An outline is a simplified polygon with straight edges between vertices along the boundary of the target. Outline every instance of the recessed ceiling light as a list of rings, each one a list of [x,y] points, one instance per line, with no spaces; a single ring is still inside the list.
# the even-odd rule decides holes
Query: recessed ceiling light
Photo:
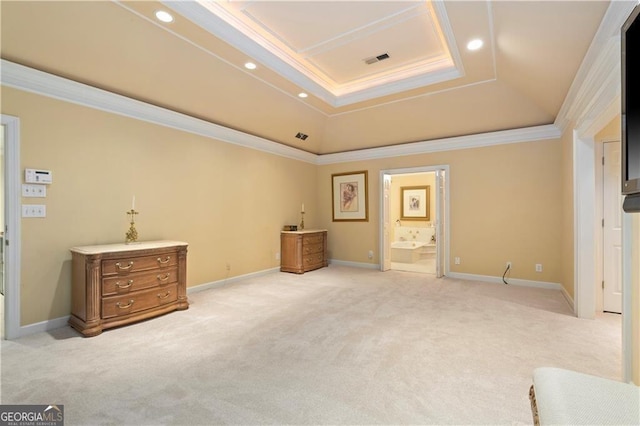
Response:
[[[298,94],[298,97],[303,98],[307,98],[308,96],[308,94],[304,92],[302,92]]]
[[[165,11],[160,10],[155,12],[155,15],[157,19],[163,22],[168,23],[173,22],[174,18],[171,14]]]
[[[467,45],[467,49],[470,50],[476,50],[480,49],[483,45],[483,41],[480,39],[473,39],[475,40],[471,40]]]
[[[252,62],[248,62],[244,64],[244,65],[246,69],[253,70],[257,68],[257,65],[254,63]]]

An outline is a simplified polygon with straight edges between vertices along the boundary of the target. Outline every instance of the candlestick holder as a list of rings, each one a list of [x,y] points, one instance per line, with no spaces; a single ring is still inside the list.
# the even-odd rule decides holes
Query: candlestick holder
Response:
[[[130,227],[128,231],[127,231],[125,235],[127,244],[129,243],[136,242],[138,238],[138,234],[136,229],[135,228],[135,217],[139,212],[135,211],[132,207],[132,209],[126,213],[131,216]]]
[[[304,216],[305,212],[303,210],[301,213],[301,217],[300,230],[304,230]]]

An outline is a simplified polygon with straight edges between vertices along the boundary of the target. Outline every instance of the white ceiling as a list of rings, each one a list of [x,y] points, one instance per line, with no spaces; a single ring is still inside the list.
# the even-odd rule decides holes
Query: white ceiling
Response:
[[[327,154],[550,124],[554,122],[610,2],[578,1],[338,1],[235,1],[231,2],[83,1],[1,2],[1,54],[3,59],[312,153]],[[175,20],[167,25],[155,19],[154,12],[161,9],[173,12]],[[485,41],[479,51],[468,51],[465,44],[474,37]],[[362,60],[387,52],[391,58],[368,66]],[[243,67],[248,60],[258,64],[253,72]],[[299,131],[310,136],[303,141],[294,137]],[[303,100],[297,96],[302,90],[310,95]]]

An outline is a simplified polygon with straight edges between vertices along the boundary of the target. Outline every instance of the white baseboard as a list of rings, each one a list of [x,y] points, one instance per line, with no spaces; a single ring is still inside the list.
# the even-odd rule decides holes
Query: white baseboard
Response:
[[[46,332],[55,329],[60,328],[67,325],[70,316],[61,317],[53,319],[31,324],[25,326],[21,326],[18,331],[18,335],[11,338],[11,340],[33,334],[41,332]]]
[[[268,269],[247,274],[232,277],[212,282],[206,283],[191,287],[187,287],[187,294],[190,294],[199,292],[214,288],[217,288],[225,285],[244,280],[250,278],[262,276],[274,273],[279,271],[281,267],[276,267]]]
[[[575,307],[573,298],[570,296],[564,287],[563,288],[562,286],[561,291],[566,300],[570,306],[572,311],[575,312]]]
[[[330,259],[329,262],[331,264],[353,267],[371,269],[380,269],[380,265],[378,264],[365,263],[361,262],[341,261],[343,260]]]
[[[559,290],[564,290],[561,284],[557,283],[528,280],[511,278],[507,278],[508,285],[512,285]],[[452,278],[497,283],[503,284],[502,277],[478,275],[474,274],[460,273],[450,272],[445,276]]]

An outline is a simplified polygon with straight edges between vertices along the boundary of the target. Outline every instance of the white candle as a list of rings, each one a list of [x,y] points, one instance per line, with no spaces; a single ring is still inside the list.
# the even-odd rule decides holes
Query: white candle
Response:
[[[135,194],[132,199],[132,210],[135,210]]]
[[[301,208],[301,212],[304,213],[305,211],[304,203],[303,203]]]

